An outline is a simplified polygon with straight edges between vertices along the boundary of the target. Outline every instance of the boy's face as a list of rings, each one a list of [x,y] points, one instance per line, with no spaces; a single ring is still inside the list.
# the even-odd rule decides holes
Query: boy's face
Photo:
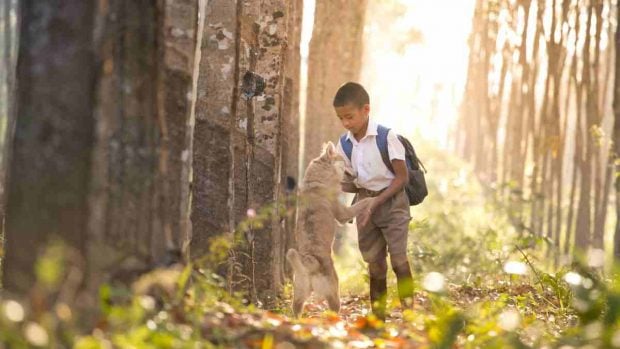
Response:
[[[350,103],[348,103],[343,106],[334,107],[337,115],[341,122],[344,128],[345,128],[355,135],[362,131],[366,125],[368,121],[368,117],[370,109],[369,103],[360,107]]]

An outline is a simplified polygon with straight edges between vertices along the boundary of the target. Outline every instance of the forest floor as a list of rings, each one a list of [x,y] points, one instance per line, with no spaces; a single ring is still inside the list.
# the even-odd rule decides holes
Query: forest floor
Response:
[[[225,280],[198,264],[154,271],[141,277],[130,289],[117,289],[110,285],[101,289],[101,317],[92,331],[83,333],[78,313],[59,301],[42,303],[40,298],[23,305],[11,300],[3,300],[0,309],[0,348],[71,347],[79,349],[122,348],[249,348],[271,349],[312,348],[516,348],[570,349],[575,348],[620,348],[620,277],[615,268],[593,268],[586,258],[574,258],[571,263],[560,264],[558,249],[545,238],[522,228],[526,219],[515,207],[522,207],[523,199],[510,194],[510,188],[485,188],[473,177],[464,164],[430,147],[421,151],[429,160],[426,165],[433,173],[427,177],[430,194],[424,203],[412,209],[408,251],[414,279],[415,303],[411,310],[400,311],[393,273],[388,273],[388,318],[384,324],[369,313],[366,266],[362,261],[351,228],[340,233],[334,257],[340,281],[341,311],[337,314],[327,311],[325,303],[310,300],[301,319],[292,318],[290,307],[290,284],[285,285],[282,296],[269,311],[243,301],[243,295],[230,295],[224,288]],[[51,291],[63,283],[49,279],[62,269],[63,259],[52,253],[41,261],[37,269]],[[598,252],[599,262],[606,254]]]
[[[561,311],[557,299],[546,298],[529,284],[504,285],[498,288],[475,288],[467,286],[450,285],[446,293],[440,298],[423,291],[416,292],[413,310],[403,312],[395,305],[384,324],[369,313],[369,301],[367,295],[342,297],[339,315],[328,311],[325,302],[309,302],[302,319],[294,319],[280,313],[265,311],[250,313],[240,313],[225,304],[221,304],[210,314],[206,315],[207,330],[204,334],[206,339],[217,346],[243,348],[462,348],[476,348],[537,347],[544,341],[560,336],[563,330],[577,323],[577,317],[569,312]],[[518,310],[518,298],[528,299],[529,305]],[[486,313],[488,319],[479,318]],[[519,327],[527,329],[516,332]],[[487,310],[481,313],[480,308]]]

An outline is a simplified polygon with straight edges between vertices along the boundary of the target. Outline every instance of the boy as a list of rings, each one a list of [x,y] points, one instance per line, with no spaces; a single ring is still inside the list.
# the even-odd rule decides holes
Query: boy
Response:
[[[372,311],[379,318],[385,321],[387,282],[387,255],[389,252],[392,268],[397,278],[399,296],[402,308],[410,308],[412,304],[413,289],[411,272],[406,253],[408,229],[410,219],[409,202],[403,186],[408,182],[408,173],[405,161],[405,149],[394,132],[390,130],[387,137],[389,158],[394,170],[393,174],[383,162],[376,140],[378,124],[369,119],[370,104],[368,94],[361,84],[349,82],[340,87],[334,98],[333,104],[336,114],[347,131],[345,140],[352,143],[351,160],[346,156],[340,141],[337,150],[344,159],[347,174],[342,184],[343,191],[356,193],[356,200],[368,197],[376,197],[367,209],[358,216],[357,224],[359,248],[364,260],[368,265],[370,280],[370,295]]]

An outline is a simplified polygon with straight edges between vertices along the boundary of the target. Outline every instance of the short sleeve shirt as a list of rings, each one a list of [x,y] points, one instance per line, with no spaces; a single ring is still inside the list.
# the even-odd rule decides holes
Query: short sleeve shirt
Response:
[[[358,142],[349,130],[347,133],[346,138],[351,141],[353,146],[350,161],[347,157],[339,141],[337,148],[339,154],[344,158],[346,170],[356,178],[354,182],[357,187],[375,191],[381,190],[389,186],[395,176],[384,163],[376,142],[377,132],[377,125],[373,120],[369,120],[366,135]],[[387,142],[390,161],[395,159],[400,160],[405,160],[405,151],[404,147],[397,137],[396,133],[390,130],[387,136]]]

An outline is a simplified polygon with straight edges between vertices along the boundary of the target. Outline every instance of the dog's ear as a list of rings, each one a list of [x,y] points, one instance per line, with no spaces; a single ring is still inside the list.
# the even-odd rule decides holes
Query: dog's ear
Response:
[[[320,157],[322,159],[328,160],[329,158],[329,148],[331,143],[333,148],[333,144],[330,142],[326,142],[328,143],[323,143],[322,150]]]
[[[337,151],[334,145],[330,140],[329,142],[323,144],[323,151],[321,157],[327,160],[333,161],[340,158],[340,156]]]

